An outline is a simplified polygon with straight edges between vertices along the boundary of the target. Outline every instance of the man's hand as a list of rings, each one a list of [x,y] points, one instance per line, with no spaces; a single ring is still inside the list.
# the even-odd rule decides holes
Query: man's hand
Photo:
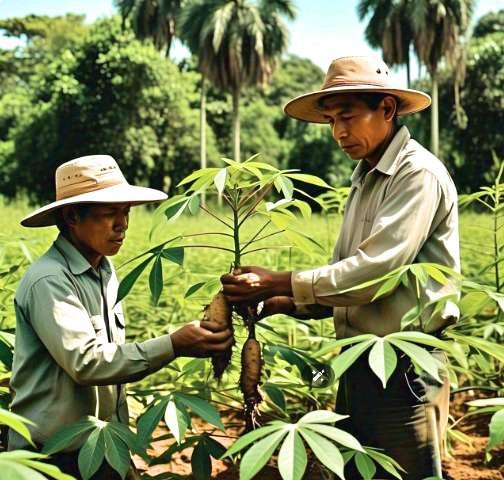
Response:
[[[170,336],[174,352],[176,357],[184,356],[191,357],[208,357],[215,353],[224,351],[232,345],[233,341],[232,333],[230,329],[220,330],[220,327],[215,322],[203,321],[194,321],[180,328]]]
[[[292,297],[284,296],[276,296],[268,299],[263,302],[261,308],[256,311],[258,319],[262,319],[274,315],[279,314],[283,314],[288,315],[293,313],[296,308]]]
[[[291,277],[291,272],[277,272],[254,266],[247,266],[237,269],[232,274],[222,275],[221,280],[224,294],[230,303],[243,303],[247,304],[256,303],[271,297],[282,296],[292,296]]]

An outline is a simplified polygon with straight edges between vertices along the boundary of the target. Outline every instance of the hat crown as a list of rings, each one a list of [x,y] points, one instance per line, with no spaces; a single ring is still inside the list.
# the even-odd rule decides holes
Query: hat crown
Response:
[[[80,157],[64,163],[58,167],[55,174],[56,196],[56,200],[59,200],[85,193],[102,189],[121,184],[127,184],[126,180],[114,158],[108,155],[90,155],[88,156]]]
[[[327,72],[322,89],[344,86],[373,86],[389,88],[393,88],[390,78],[389,69],[387,65],[382,61],[373,57],[359,56],[353,56],[351,57],[343,57],[333,60]]]

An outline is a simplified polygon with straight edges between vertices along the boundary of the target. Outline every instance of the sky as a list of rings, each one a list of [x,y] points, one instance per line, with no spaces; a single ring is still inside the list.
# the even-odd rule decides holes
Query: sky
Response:
[[[364,34],[365,23],[359,21],[356,12],[357,0],[294,0],[297,10],[297,19],[289,23],[290,39],[288,52],[303,57],[308,58],[325,71],[333,59],[342,56],[359,54],[380,56],[380,52],[372,50],[365,41]],[[31,14],[48,15],[61,15],[68,12],[86,14],[86,22],[92,22],[100,17],[113,15],[116,11],[112,0],[0,0],[0,19]],[[474,21],[488,12],[504,8],[504,0],[477,0]],[[175,42],[171,52],[171,57],[178,60],[187,55],[187,51],[179,42]],[[393,71],[393,77],[401,86],[406,87],[406,69],[402,67]],[[0,36],[0,48],[8,48],[17,45],[16,40]],[[412,78],[417,75],[418,67],[412,64]]]

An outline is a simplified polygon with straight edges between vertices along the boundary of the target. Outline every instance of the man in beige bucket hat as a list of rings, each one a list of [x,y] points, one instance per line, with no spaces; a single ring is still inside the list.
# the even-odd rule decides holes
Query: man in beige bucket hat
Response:
[[[249,303],[264,302],[261,317],[282,313],[305,319],[333,316],[337,339],[370,333],[382,336],[401,330],[401,318],[417,305],[416,292],[401,284],[386,296],[373,301],[379,285],[361,289],[351,288],[382,276],[400,266],[420,262],[430,262],[444,265],[458,271],[460,267],[458,235],[457,192],[444,164],[409,136],[408,128],[398,125],[397,117],[420,111],[431,105],[428,94],[395,86],[386,63],[369,57],[343,57],[333,61],[329,68],[322,89],[296,97],[285,106],[286,114],[299,120],[329,125],[334,139],[351,160],[359,161],[351,178],[351,188],[331,264],[297,272],[276,272],[257,267],[242,267],[241,272],[223,276],[224,292],[230,301]],[[441,477],[440,446],[447,423],[449,388],[447,380],[441,384],[425,373],[417,374],[408,357],[398,355],[397,366],[385,389],[370,368],[365,353],[350,367],[340,380],[336,408],[339,413],[350,415],[345,427],[364,444],[379,448],[399,462],[406,472],[402,479],[419,480],[433,476]],[[453,302],[446,302],[438,312],[428,307],[423,317],[429,324],[428,333],[435,333],[458,318],[458,308]],[[419,289],[425,305],[457,292],[453,285],[442,286],[431,280]],[[346,479],[362,479],[350,461],[346,471]],[[395,478],[381,469],[372,478]]]
[[[89,415],[108,421],[113,420],[128,423],[128,409],[122,384],[140,379],[158,370],[179,356],[207,356],[226,349],[232,341],[231,333],[210,322],[192,322],[169,334],[136,343],[125,343],[125,322],[121,304],[116,302],[118,283],[113,266],[107,257],[118,253],[126,236],[130,206],[162,201],[167,197],[163,192],[128,184],[112,156],[94,155],[79,158],[63,164],[56,171],[56,200],[25,217],[20,223],[28,227],[58,226],[60,234],[48,251],[28,269],[17,290],[15,298],[16,324],[16,338],[11,385],[14,395],[12,411],[31,420],[36,425],[29,427],[34,442],[39,448],[56,431]],[[74,442],[70,451],[55,456],[51,461],[67,473],[79,478],[77,456],[79,444]],[[110,480],[121,477],[105,463],[93,478]],[[9,434],[9,449],[29,448],[24,439],[11,430]]]

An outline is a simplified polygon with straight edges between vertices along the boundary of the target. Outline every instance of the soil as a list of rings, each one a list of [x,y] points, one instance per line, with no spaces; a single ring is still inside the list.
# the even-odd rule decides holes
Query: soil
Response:
[[[492,460],[485,464],[485,446],[488,439],[488,416],[476,416],[459,423],[460,430],[470,438],[471,444],[457,443],[451,446],[450,453],[443,461],[444,480],[504,480],[504,447],[492,450]],[[139,457],[134,458],[137,468],[141,471],[145,471],[152,476],[167,472],[175,473],[188,480],[192,478],[190,461],[192,453],[192,448],[188,448],[173,456],[170,463],[159,465],[149,466]],[[221,412],[225,425],[232,425],[226,430],[227,435],[212,429],[209,425],[198,419],[194,419],[193,426],[194,434],[206,432],[226,447],[230,446],[243,430],[243,421],[233,412]],[[222,461],[212,459],[212,478],[219,480],[237,480],[239,476],[238,469],[230,460]],[[470,391],[454,395],[451,405],[451,413],[455,419],[460,418],[466,411],[465,402],[471,400],[482,397],[475,392]],[[281,480],[279,473],[272,465],[268,465],[254,478],[258,480]],[[173,442],[173,440],[163,440],[153,443],[149,454],[154,457],[161,455]],[[320,480],[324,477],[316,471],[305,475],[305,480]],[[154,435],[155,438],[166,435],[167,431],[165,425],[161,423]]]

